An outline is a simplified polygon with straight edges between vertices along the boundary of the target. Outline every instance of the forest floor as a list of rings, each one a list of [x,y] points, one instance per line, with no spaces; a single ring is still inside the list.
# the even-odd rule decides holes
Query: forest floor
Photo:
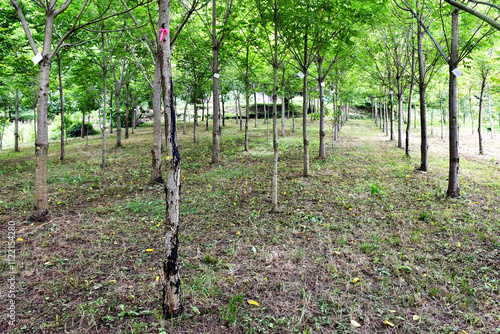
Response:
[[[500,333],[500,192],[499,139],[485,143],[489,157],[477,157],[473,148],[461,157],[460,174],[461,197],[446,199],[448,161],[445,141],[435,137],[430,140],[430,173],[416,171],[419,160],[417,136],[413,136],[411,160],[369,120],[351,120],[343,127],[333,150],[330,145],[326,160],[311,159],[311,177],[302,177],[301,128],[292,134],[290,126],[280,142],[279,181],[280,212],[271,212],[270,189],[272,170],[272,139],[268,142],[264,125],[250,126],[251,152],[243,152],[243,134],[232,120],[221,133],[221,166],[210,165],[212,134],[200,127],[198,144],[192,144],[192,134],[179,134],[182,165],[180,260],[184,314],[177,319],[162,322],[160,302],[161,271],[165,206],[163,186],[149,184],[152,127],[139,127],[121,149],[113,148],[115,136],[109,136],[108,168],[100,170],[100,137],[91,137],[87,148],[83,139],[69,142],[66,162],[60,162],[57,142],[51,144],[48,177],[52,217],[47,223],[33,223],[25,220],[33,206],[34,162],[31,148],[23,148],[21,153],[1,153],[0,230],[3,260],[6,255],[8,222],[16,221],[16,323],[9,327],[4,306],[8,305],[6,279],[11,273],[6,261],[1,261],[2,295],[0,310],[0,333],[409,333]],[[318,150],[317,120],[309,129],[312,158]]]

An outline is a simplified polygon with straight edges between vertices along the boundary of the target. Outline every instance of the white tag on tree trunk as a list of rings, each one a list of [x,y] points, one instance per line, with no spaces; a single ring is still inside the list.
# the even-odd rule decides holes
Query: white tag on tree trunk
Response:
[[[325,82],[321,82],[321,87],[325,87]]]
[[[43,59],[43,58],[42,54],[40,53],[36,54],[32,59],[32,60],[35,66],[36,65]]]
[[[458,79],[462,74],[462,72],[457,68],[455,68],[452,72]]]
[[[216,74],[215,72],[214,77],[218,79],[220,76],[217,72]]]
[[[297,75],[302,79],[306,76],[303,74],[303,73],[299,71]]]

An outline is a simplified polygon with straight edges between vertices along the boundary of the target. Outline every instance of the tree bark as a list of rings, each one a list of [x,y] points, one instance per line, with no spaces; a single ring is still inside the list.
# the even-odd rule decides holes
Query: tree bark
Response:
[[[107,70],[105,54],[104,33],[102,33],[101,36],[102,55],[103,67],[103,123],[101,131],[102,135],[103,142],[101,162],[101,168],[106,168],[106,155],[107,151],[106,132],[106,124],[107,110],[106,112],[107,104]]]
[[[65,129],[64,108],[63,92],[62,79],[61,60],[61,56],[59,53],[58,60],[58,77],[59,81],[60,103],[60,112],[61,122],[60,129],[61,137],[60,141],[61,145],[60,154],[60,160],[63,161],[65,160],[65,150],[64,137]]]
[[[319,92],[320,114],[319,137],[319,158],[323,160],[326,156],[326,145],[325,141],[326,137],[325,128],[325,116],[324,93],[324,80],[322,72],[322,66],[324,58],[323,56],[318,56],[318,72]]]
[[[216,13],[216,1],[212,0],[212,32],[213,54],[213,63],[212,67],[213,73],[213,135],[212,160],[212,164],[219,164],[220,160],[220,140],[219,117],[219,81],[218,77],[219,73],[218,60],[219,44],[217,40],[216,29],[217,20]]]
[[[447,196],[450,197],[457,197],[460,195],[459,182],[459,157],[458,148],[457,125],[457,77],[452,72],[458,66],[458,46],[459,24],[459,9],[454,9],[452,13],[452,30],[451,49],[449,69],[450,80],[449,85],[449,145],[450,153],[449,174]]]
[[[479,103],[478,127],[479,151],[479,155],[483,155],[484,153],[483,147],[482,128],[482,114],[484,98],[487,80],[487,72],[483,72],[482,77],[481,89]]]
[[[488,83],[488,109],[490,122],[491,136],[492,140],[494,137],[494,125],[492,113],[491,108],[491,97],[490,86]]]
[[[37,221],[46,221],[49,217],[49,208],[47,182],[47,161],[49,144],[48,141],[48,107],[49,83],[51,64],[51,60],[48,55],[50,48],[54,18],[48,16],[46,25],[43,58],[40,64],[39,91],[38,95],[37,118],[37,135],[35,145],[35,157],[36,161],[35,178],[35,206],[34,211],[30,217],[30,220]]]
[[[14,146],[14,151],[16,152],[20,152],[19,145],[19,130],[18,126],[19,120],[18,122],[19,116],[19,90],[16,90],[15,101],[15,121],[14,137],[15,141]]]
[[[129,84],[127,81],[126,86],[126,104],[125,123],[125,139],[128,139],[129,137],[129,117],[130,103],[129,88]]]
[[[181,289],[181,283],[179,273],[178,258],[179,240],[178,236],[179,226],[179,211],[180,181],[181,161],[177,145],[176,114],[174,109],[173,92],[173,87],[171,75],[171,60],[170,39],[168,33],[165,41],[158,39],[158,59],[160,63],[161,71],[161,82],[164,99],[165,110],[169,133],[167,144],[167,150],[166,181],[164,188],[166,196],[166,230],[165,241],[166,251],[163,264],[163,270],[165,277],[165,284],[163,287],[162,306],[164,318],[168,319],[180,316],[183,312],[183,306],[180,299]],[[159,10],[158,29],[170,29],[170,0],[159,0]]]
[[[151,183],[164,183],[161,166],[162,166],[161,160],[162,142],[162,132],[161,121],[162,117],[161,106],[161,94],[162,96],[161,88],[161,72],[160,65],[158,57],[157,57],[155,65],[155,69],[153,83],[153,141],[151,150],[152,158],[152,164]]]
[[[258,110],[257,93],[255,87],[254,89],[254,93],[255,109],[255,128],[259,127],[258,126]]]
[[[249,48],[250,48],[249,44],[247,44],[246,53],[246,62],[245,83],[245,105],[246,103],[245,110],[245,128],[244,147],[244,151],[247,152],[249,151],[249,140],[248,125],[250,116],[249,113],[250,90],[249,73]]]
[[[394,104],[393,95],[391,92],[390,97],[391,95],[390,108],[390,141],[394,141]]]

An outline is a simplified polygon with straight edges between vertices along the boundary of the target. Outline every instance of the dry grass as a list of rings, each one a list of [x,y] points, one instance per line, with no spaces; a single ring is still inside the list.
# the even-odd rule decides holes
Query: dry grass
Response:
[[[312,160],[312,177],[301,178],[301,132],[289,133],[281,142],[279,191],[281,208],[280,212],[270,212],[269,190],[272,170],[271,146],[263,133],[266,127],[251,128],[252,150],[246,154],[242,148],[243,137],[231,120],[222,134],[222,166],[209,166],[211,134],[201,128],[199,145],[191,144],[191,135],[180,135],[183,169],[181,216],[181,269],[185,314],[179,319],[162,322],[159,301],[160,274],[164,204],[162,187],[149,184],[151,127],[142,128],[120,149],[110,149],[108,169],[100,171],[99,138],[91,139],[89,148],[76,141],[69,145],[67,163],[58,162],[57,144],[52,144],[49,177],[52,219],[43,225],[24,221],[32,205],[34,163],[28,148],[19,154],[2,154],[0,204],[1,233],[6,236],[7,221],[16,221],[16,236],[25,240],[17,243],[17,326],[8,328],[3,310],[0,320],[0,331],[14,333],[400,333],[500,333],[500,220],[499,141],[486,142],[486,150],[491,156],[480,158],[471,150],[461,160],[462,197],[455,199],[444,199],[447,172],[446,143],[436,137],[431,140],[430,174],[422,174],[413,167],[418,164],[418,146],[411,147],[415,155],[410,161],[367,120],[351,120],[343,129],[334,151],[324,160]],[[317,121],[311,129],[313,155],[317,150]],[[8,275],[8,267],[2,261],[1,274]],[[351,327],[351,319],[357,321],[362,327]],[[256,300],[260,306],[248,305],[247,300]]]

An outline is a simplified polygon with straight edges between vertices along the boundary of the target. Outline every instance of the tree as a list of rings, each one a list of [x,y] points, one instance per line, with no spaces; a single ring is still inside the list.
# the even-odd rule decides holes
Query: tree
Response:
[[[43,46],[42,53],[37,47],[25,16],[21,7],[16,0],[9,0],[16,11],[23,27],[29,43],[40,65],[38,92],[37,121],[37,138],[35,144],[35,157],[36,161],[35,184],[35,207],[30,219],[37,221],[46,221],[49,216],[49,209],[47,185],[47,174],[48,138],[48,113],[49,79],[52,60],[55,55],[63,45],[66,39],[77,31],[85,27],[127,12],[127,10],[108,15],[104,14],[95,19],[89,18],[85,23],[81,23],[84,14],[89,6],[89,1],[85,1],[81,7],[80,11],[75,12],[73,23],[58,41],[54,48],[52,48],[54,23],[57,17],[67,10],[73,4],[72,9],[76,7],[72,0],[67,0],[58,8],[56,8],[57,0],[53,0],[49,2],[34,2],[45,12],[45,18]],[[144,3],[139,2],[133,9]]]
[[[458,130],[457,129],[458,124],[457,113],[457,77],[461,74],[458,69],[458,65],[473,49],[482,39],[492,33],[489,31],[478,37],[476,35],[484,25],[480,24],[477,28],[473,29],[473,35],[464,43],[460,44],[464,46],[459,51],[459,33],[460,29],[459,22],[459,9],[454,8],[451,13],[451,39],[445,39],[450,42],[446,47],[450,50],[449,55],[444,54],[444,49],[424,23],[420,19],[421,16],[410,6],[406,0],[401,0],[404,6],[400,5],[396,2],[401,9],[409,11],[423,28],[431,39],[435,46],[449,66],[449,150],[450,154],[449,161],[449,173],[447,197],[456,197],[460,196],[459,177]],[[447,10],[440,3],[439,10]]]

